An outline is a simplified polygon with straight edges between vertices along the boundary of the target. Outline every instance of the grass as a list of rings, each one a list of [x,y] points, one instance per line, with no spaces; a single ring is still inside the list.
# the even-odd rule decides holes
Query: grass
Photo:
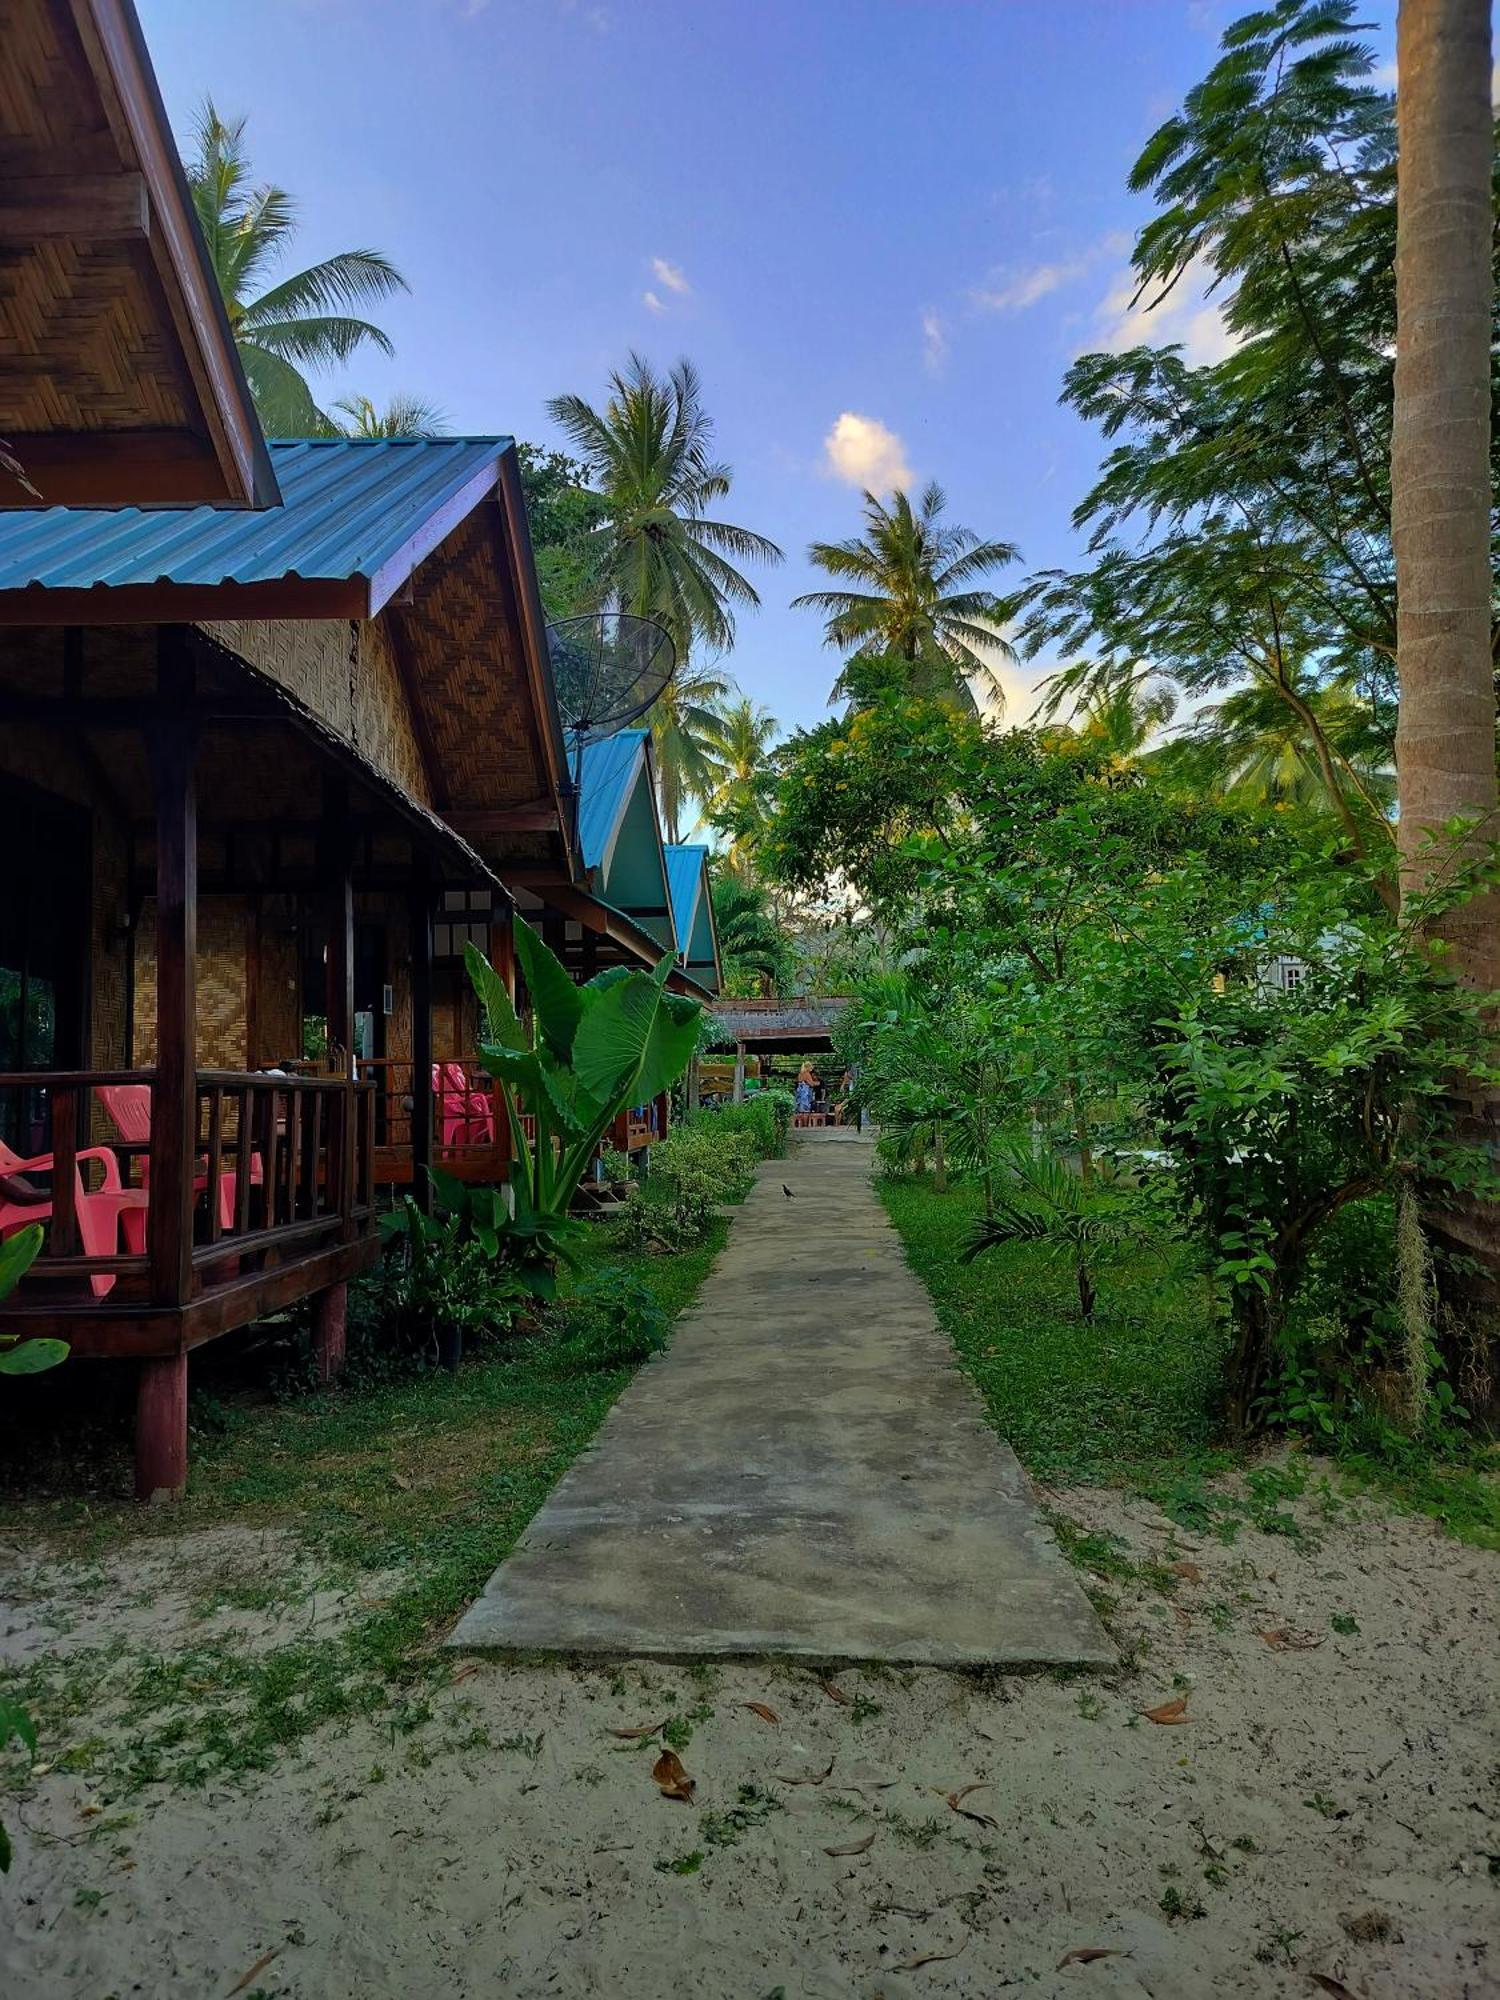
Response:
[[[1099,1302],[1093,1321],[1080,1319],[1071,1270],[1030,1244],[1015,1244],[987,1252],[969,1265],[960,1260],[982,1208],[978,1188],[959,1184],[940,1196],[926,1178],[886,1178],[878,1183],[887,1210],[994,1422],[1033,1474],[1053,1484],[1091,1481],[1126,1484],[1155,1501],[1178,1525],[1232,1542],[1242,1523],[1296,1540],[1306,1532],[1286,1503],[1302,1498],[1308,1479],[1301,1467],[1250,1466],[1241,1493],[1226,1491],[1215,1476],[1247,1464],[1224,1448],[1218,1432],[1218,1395],[1226,1342],[1203,1281],[1180,1250],[1133,1257],[1098,1274]],[[1453,1537],[1477,1546],[1500,1549],[1500,1484],[1495,1447],[1470,1447],[1458,1436],[1443,1451],[1387,1434],[1377,1443],[1351,1433],[1313,1440],[1337,1458],[1344,1489],[1369,1490],[1402,1510],[1432,1517]],[[1317,1495],[1326,1509],[1339,1503],[1324,1481]]]
[[[146,1514],[129,1504],[27,1503],[22,1516],[31,1531],[51,1531],[60,1553],[95,1562],[147,1539],[229,1525],[292,1530],[319,1583],[351,1593],[361,1608],[338,1632],[253,1653],[229,1638],[144,1657],[119,1641],[40,1663],[10,1678],[8,1690],[26,1703],[51,1741],[68,1741],[77,1717],[107,1702],[118,1711],[107,1740],[75,1742],[66,1754],[72,1766],[124,1790],[162,1779],[191,1784],[266,1767],[322,1722],[384,1708],[395,1737],[427,1720],[430,1692],[452,1669],[434,1645],[514,1544],[555,1483],[594,1433],[634,1370],[572,1372],[502,1347],[471,1358],[454,1374],[430,1369],[374,1387],[320,1393],[281,1403],[220,1407],[208,1434],[195,1434],[190,1489],[180,1505]],[[726,1224],[717,1220],[702,1243],[670,1257],[632,1256],[601,1231],[586,1251],[583,1274],[605,1262],[645,1278],[674,1318],[695,1294],[724,1238]],[[245,1603],[245,1584],[229,1582],[200,1611]]]
[[[1208,1449],[1214,1441],[1216,1392],[1224,1346],[1203,1282],[1182,1260],[1143,1255],[1099,1275],[1099,1304],[1093,1321],[1080,1320],[1071,1271],[1028,1244],[1005,1246],[964,1265],[959,1259],[982,1209],[978,1189],[961,1185],[940,1196],[927,1180],[886,1178],[878,1186],[913,1268],[929,1288],[938,1314],[1001,1431],[1033,1473],[1052,1482],[1120,1479]]]

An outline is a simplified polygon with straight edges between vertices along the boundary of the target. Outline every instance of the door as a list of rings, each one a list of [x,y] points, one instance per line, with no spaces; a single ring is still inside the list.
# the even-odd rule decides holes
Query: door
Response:
[[[0,896],[0,1072],[82,1068],[87,1054],[87,959],[90,928],[90,815],[86,809],[15,781],[7,781],[8,845],[20,864],[8,870]],[[48,1146],[49,1132],[44,1092],[22,1088],[0,1088],[0,1139],[27,1156]]]

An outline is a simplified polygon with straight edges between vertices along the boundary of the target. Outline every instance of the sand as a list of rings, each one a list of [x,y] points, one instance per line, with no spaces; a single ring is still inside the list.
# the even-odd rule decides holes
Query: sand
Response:
[[[1324,1511],[1313,1494],[1293,1505],[1315,1545],[1244,1529],[1230,1547],[1112,1492],[1073,1489],[1049,1499],[1073,1522],[1124,1536],[1132,1556],[1188,1563],[1170,1598],[1138,1580],[1094,1579],[1127,1662],[1108,1676],[980,1678],[927,1669],[880,1675],[838,1669],[839,1703],[806,1666],[456,1662],[432,1723],[402,1737],[384,1714],[316,1733],[250,1785],[120,1796],[52,1768],[5,1803],[18,1857],[1,1890],[0,1992],[42,2000],[126,1996],[694,1995],[699,2000],[941,1994],[1220,1996],[1350,1992],[1367,2000],[1455,2000],[1500,1994],[1495,1704],[1500,1560],[1368,1501]],[[146,1539],[85,1578],[13,1551],[0,1569],[5,1650],[18,1659],[39,1643],[91,1647],[108,1631],[145,1659],[190,1642],[202,1578],[278,1579],[270,1603],[226,1614],[246,1644],[339,1623],[351,1604],[301,1583],[294,1541],[216,1529],[212,1535]],[[651,1780],[655,1755],[609,1733],[660,1718],[699,1708],[682,1761],[697,1787],[695,1804],[668,1801]],[[1185,1722],[1154,1723],[1141,1712],[1186,1696]],[[76,1726],[108,1733],[109,1711]],[[1061,1965],[1079,1949],[1115,1954]]]

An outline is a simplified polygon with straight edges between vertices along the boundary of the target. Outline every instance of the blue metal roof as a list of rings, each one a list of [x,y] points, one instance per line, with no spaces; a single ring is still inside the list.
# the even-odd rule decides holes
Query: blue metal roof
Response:
[[[680,952],[687,953],[691,942],[694,918],[697,910],[700,887],[703,883],[709,851],[706,845],[667,844],[664,849],[674,924]]]
[[[600,741],[586,743],[582,750],[579,808],[579,843],[586,868],[602,866],[616,829],[631,796],[647,732],[639,729],[620,732]]]
[[[0,591],[41,588],[75,590],[170,584],[201,587],[272,582],[292,577],[310,581],[370,580],[421,537],[421,529],[499,460],[512,441],[505,437],[429,440],[298,440],[272,443],[268,450],[284,504],[261,512],[227,511],[207,505],[175,510],[45,508],[0,512]],[[429,549],[413,547],[411,567]]]

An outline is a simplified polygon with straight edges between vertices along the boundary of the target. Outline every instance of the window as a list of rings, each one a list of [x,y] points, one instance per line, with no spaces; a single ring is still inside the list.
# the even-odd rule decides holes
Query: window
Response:
[[[465,942],[472,942],[484,955],[489,956],[492,913],[492,890],[446,890],[443,895],[441,906],[434,925],[434,959],[439,962],[456,962],[462,960]]]

